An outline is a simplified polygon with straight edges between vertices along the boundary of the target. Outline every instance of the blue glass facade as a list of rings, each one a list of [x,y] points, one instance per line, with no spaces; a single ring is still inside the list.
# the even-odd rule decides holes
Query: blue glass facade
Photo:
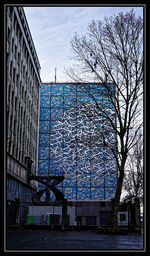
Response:
[[[108,127],[108,125],[104,117],[94,116],[94,121],[85,114],[83,106],[94,106],[95,104],[94,99],[91,98],[80,84],[57,83],[41,84],[40,95],[40,112],[39,135],[39,150],[38,175],[43,176],[64,175],[64,181],[57,186],[65,195],[68,200],[91,200],[110,199],[114,197],[116,188],[117,176],[115,161],[110,151],[102,145],[97,127],[102,129]],[[86,84],[86,86],[93,94],[98,104],[107,109],[113,115],[113,106],[108,100],[105,90],[101,84]],[[111,136],[109,131],[108,139],[112,139]]]

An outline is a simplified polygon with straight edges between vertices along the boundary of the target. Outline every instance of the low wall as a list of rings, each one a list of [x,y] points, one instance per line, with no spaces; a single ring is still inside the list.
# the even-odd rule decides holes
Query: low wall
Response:
[[[59,216],[59,225],[63,224],[62,223],[62,206],[29,206],[28,211],[27,224],[31,224],[46,225],[51,224],[48,216],[55,215],[55,216]],[[68,217],[69,223],[67,224],[71,225],[74,225],[75,223],[75,207],[73,206],[68,206],[67,211],[69,218]]]

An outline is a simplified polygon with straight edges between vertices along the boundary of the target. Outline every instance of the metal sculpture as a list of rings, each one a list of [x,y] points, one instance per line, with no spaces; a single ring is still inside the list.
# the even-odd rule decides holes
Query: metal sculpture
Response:
[[[31,180],[35,180],[41,183],[47,187],[39,191],[34,193],[32,196],[32,200],[33,204],[38,206],[43,204],[40,199],[42,195],[45,191],[49,189],[50,190],[53,192],[56,198],[56,201],[60,201],[62,206],[62,225],[63,227],[68,224],[67,209],[67,200],[68,199],[64,198],[64,194],[59,190],[56,188],[56,184],[57,185],[64,180],[64,176],[49,176],[51,177],[43,176],[44,177],[32,175],[29,173],[28,172],[27,179],[29,183]],[[44,204],[44,205],[48,205],[49,204],[46,199],[46,201]],[[49,183],[52,181],[53,181],[51,184]]]
[[[39,191],[34,193],[32,196],[32,201],[34,205],[41,205],[42,203],[40,199],[43,193],[48,190],[51,190],[54,194],[56,198],[56,201],[63,201],[64,199],[64,195],[60,190],[56,188],[56,184],[57,185],[64,180],[64,176],[49,176],[51,177],[42,176],[44,177],[32,175],[27,175],[29,176],[27,178],[29,183],[31,180],[35,180],[41,183],[47,187]],[[48,200],[45,202],[48,203]],[[50,181],[54,181],[50,183]]]

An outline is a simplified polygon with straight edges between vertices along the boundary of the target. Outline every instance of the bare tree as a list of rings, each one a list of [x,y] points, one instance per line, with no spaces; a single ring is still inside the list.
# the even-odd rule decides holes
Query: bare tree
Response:
[[[110,225],[112,227],[117,227],[117,214],[124,177],[126,161],[129,152],[135,143],[138,131],[142,126],[142,104],[143,82],[143,25],[141,17],[136,17],[133,9],[125,14],[121,13],[116,16],[108,18],[105,18],[104,22],[93,20],[89,26],[87,36],[83,35],[79,36],[76,32],[71,42],[75,61],[77,65],[67,70],[67,74],[76,82],[81,82],[80,85],[85,92],[90,96],[94,103],[94,108],[92,103],[91,105],[83,104],[85,112],[90,119],[93,116],[103,116],[108,123],[109,131],[117,135],[117,144],[115,148],[113,143],[107,139],[106,130],[99,126],[97,128],[102,139],[104,146],[109,148],[114,156],[117,164],[118,178],[116,192],[113,204]],[[113,106],[112,112],[115,113],[115,117],[108,112],[108,108],[99,103],[97,96],[101,97],[102,91],[105,91],[105,99],[108,105],[110,102]],[[93,90],[87,86],[86,82],[91,80],[95,82],[102,83],[104,89],[98,88]],[[134,134],[130,132],[134,129]],[[110,86],[112,83],[113,87]]]
[[[143,202],[143,174],[144,176],[143,167],[143,137],[141,133],[140,133],[134,146],[128,157],[125,175],[123,186],[123,188],[125,193],[124,199],[136,199],[136,198],[140,199],[141,205]]]

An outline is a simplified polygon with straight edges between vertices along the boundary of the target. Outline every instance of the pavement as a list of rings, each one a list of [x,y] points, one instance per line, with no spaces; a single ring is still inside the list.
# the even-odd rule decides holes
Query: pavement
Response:
[[[144,250],[143,245],[144,247],[143,240],[143,233],[132,233],[120,235],[112,234],[99,234],[94,231],[71,231],[39,230],[8,230],[6,240],[6,251],[15,250],[66,250],[64,251],[71,250],[134,250],[139,251]]]

